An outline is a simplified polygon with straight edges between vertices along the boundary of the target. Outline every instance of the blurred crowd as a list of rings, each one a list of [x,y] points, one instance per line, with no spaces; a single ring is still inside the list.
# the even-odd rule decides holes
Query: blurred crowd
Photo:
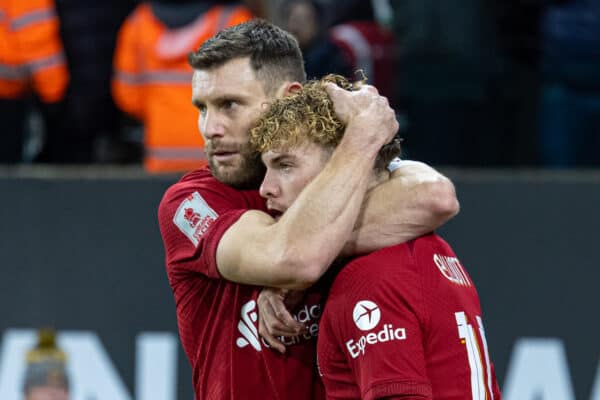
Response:
[[[507,166],[580,167],[600,166],[600,0],[293,0],[218,1],[188,0],[88,0],[0,0],[0,164],[29,163],[75,164],[98,163],[142,163],[149,173],[185,171],[206,163],[197,126],[197,111],[191,106],[191,71],[186,56],[222,28],[259,16],[275,22],[296,35],[304,54],[309,79],[332,73],[359,78],[358,69],[391,100],[400,117],[405,157],[440,165],[488,167]]]

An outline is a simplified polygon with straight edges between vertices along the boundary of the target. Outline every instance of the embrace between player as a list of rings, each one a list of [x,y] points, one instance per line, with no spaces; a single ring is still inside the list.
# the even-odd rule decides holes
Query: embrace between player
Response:
[[[224,30],[189,57],[195,71],[192,83],[193,102],[200,111],[199,125],[205,141],[210,168],[191,172],[166,191],[159,207],[159,222],[165,248],[168,278],[176,300],[177,316],[182,344],[192,366],[194,390],[198,399],[303,399],[324,397],[320,381],[315,375],[315,337],[309,335],[289,346],[284,355],[273,351],[258,336],[256,303],[262,286],[289,289],[308,289],[298,306],[316,324],[320,313],[321,291],[315,284],[340,253],[355,255],[402,243],[432,231],[453,216],[458,210],[453,185],[436,171],[420,163],[402,166],[370,189],[372,167],[379,149],[393,138],[398,127],[393,111],[373,87],[367,86],[353,92],[329,88],[338,115],[345,124],[345,133],[326,162],[281,216],[266,207],[257,190],[266,170],[249,142],[249,131],[271,100],[300,91],[305,78],[302,57],[295,40],[286,32],[264,21],[256,20]]]

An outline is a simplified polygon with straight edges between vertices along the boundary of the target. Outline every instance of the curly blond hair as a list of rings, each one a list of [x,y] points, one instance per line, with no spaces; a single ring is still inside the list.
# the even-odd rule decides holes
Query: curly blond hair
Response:
[[[330,74],[319,80],[313,80],[306,83],[301,90],[285,97],[274,100],[269,109],[260,118],[250,132],[250,142],[256,151],[263,153],[271,150],[284,151],[297,146],[308,140],[325,147],[336,148],[344,134],[345,126],[335,114],[333,104],[324,88],[325,82],[331,82],[346,90],[358,90],[363,83],[365,79],[355,82],[351,82],[339,75]],[[400,153],[400,141],[396,139],[389,144],[383,147],[376,163],[376,169],[385,168],[390,161]]]

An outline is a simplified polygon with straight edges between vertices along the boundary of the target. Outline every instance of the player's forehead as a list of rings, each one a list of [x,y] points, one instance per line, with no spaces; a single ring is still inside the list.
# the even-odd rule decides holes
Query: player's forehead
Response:
[[[268,150],[262,153],[261,156],[263,163],[268,166],[282,161],[296,158],[296,154],[294,153],[293,149],[287,148],[289,149],[274,149]]]
[[[256,76],[255,72],[252,68],[248,58],[238,58],[228,61],[220,66],[204,69],[195,69],[192,78],[192,96],[194,100],[198,100],[209,101],[213,99],[234,96],[252,96],[263,97],[265,96],[263,84]]]
[[[273,165],[279,162],[286,161],[306,162],[310,163],[321,158],[326,151],[324,147],[309,140],[305,139],[300,142],[277,145],[261,154],[262,159],[266,166]]]

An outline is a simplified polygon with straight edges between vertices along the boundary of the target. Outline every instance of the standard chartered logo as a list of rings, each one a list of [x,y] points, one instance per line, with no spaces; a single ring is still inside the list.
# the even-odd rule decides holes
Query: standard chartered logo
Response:
[[[297,321],[304,324],[308,330],[304,333],[299,335],[288,337],[281,336],[279,339],[284,345],[288,346],[308,340],[314,340],[318,335],[318,321],[321,314],[321,306],[318,302],[317,304],[306,304],[296,312],[296,314],[292,317]]]
[[[256,351],[261,351],[261,347],[259,339],[258,330],[256,324],[257,319],[256,306],[256,302],[252,300],[243,305],[241,309],[241,318],[237,327],[241,337],[238,337],[236,341],[236,345],[241,348],[251,345]]]
[[[345,343],[352,358],[356,358],[360,355],[364,355],[368,345],[374,345],[380,343],[397,340],[402,340],[406,339],[406,330],[403,328],[394,328],[392,324],[385,323],[383,328],[376,332],[371,332],[356,339],[351,339]],[[353,321],[360,330],[364,331],[368,331],[377,327],[381,319],[381,312],[379,307],[374,302],[367,300],[362,300],[357,302],[353,310]]]
[[[250,345],[255,351],[262,351],[261,342],[266,348],[270,347],[267,342],[259,336],[257,324],[257,305],[255,300],[251,300],[241,306],[240,319],[238,322],[237,327],[240,337],[236,337],[236,345],[240,348],[244,348]],[[317,304],[305,304],[293,315],[294,319],[306,325],[308,331],[297,336],[287,337],[278,337],[284,345],[289,346],[300,342],[304,340],[315,340],[318,335],[318,320],[321,314],[321,306],[318,302]]]

